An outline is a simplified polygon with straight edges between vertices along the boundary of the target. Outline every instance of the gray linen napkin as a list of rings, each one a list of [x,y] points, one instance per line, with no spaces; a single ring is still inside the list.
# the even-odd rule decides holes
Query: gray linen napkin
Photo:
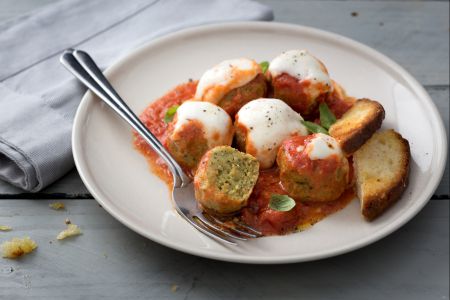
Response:
[[[233,0],[136,0],[129,1],[111,0],[87,1],[83,0],[70,0],[56,3],[37,12],[16,19],[0,25],[0,178],[27,191],[39,191],[63,175],[73,167],[73,160],[71,150],[71,131],[74,114],[85,89],[60,65],[58,59],[63,50],[67,48],[80,48],[91,53],[101,67],[107,66],[120,56],[156,37],[191,26],[217,22],[253,20],[269,20],[273,18],[272,11],[265,6],[251,1]]]

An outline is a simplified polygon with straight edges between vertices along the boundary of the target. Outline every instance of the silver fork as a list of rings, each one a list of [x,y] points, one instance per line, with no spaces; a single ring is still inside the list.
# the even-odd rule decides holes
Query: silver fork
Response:
[[[236,240],[247,240],[247,238],[255,238],[262,235],[260,232],[249,226],[233,219],[230,222],[204,212],[199,208],[195,200],[194,189],[192,181],[154,135],[151,133],[121,98],[109,82],[103,75],[101,71],[91,57],[85,52],[80,50],[68,49],[60,56],[60,62],[78,79],[95,94],[106,103],[121,117],[138,132],[159,156],[163,158],[173,176],[173,187],[172,194],[175,204],[176,211],[189,223],[202,233],[217,240],[228,244],[237,245]]]

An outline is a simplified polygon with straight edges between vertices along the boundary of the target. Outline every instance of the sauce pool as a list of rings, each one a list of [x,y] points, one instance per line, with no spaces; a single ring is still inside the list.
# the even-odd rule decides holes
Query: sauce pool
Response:
[[[248,205],[242,211],[242,220],[247,224],[259,230],[265,235],[276,235],[285,234],[293,231],[306,229],[327,216],[344,208],[354,198],[353,188],[347,189],[337,200],[325,202],[314,202],[296,201],[296,206],[291,210],[286,212],[276,211],[269,208],[269,202],[272,194],[287,194],[280,183],[279,176],[279,171],[276,167],[269,170],[261,171],[258,180],[248,201]]]
[[[271,194],[287,194],[280,184],[278,168],[271,169],[260,171],[260,175],[246,206],[240,213],[240,217],[243,222],[259,230],[265,235],[279,235],[288,233],[293,231],[305,229],[329,215],[344,208],[354,197],[353,188],[348,188],[338,200],[327,202],[302,202],[298,201],[293,209],[287,212],[271,210],[268,206]],[[179,105],[195,96],[197,81],[190,81],[176,87],[149,105],[139,117],[146,127],[165,145],[168,126],[163,120],[167,109],[175,105]],[[133,143],[135,148],[146,157],[151,171],[159,177],[171,188],[172,184],[172,176],[164,162],[138,134],[134,132]],[[348,109],[344,100],[333,98],[333,108],[339,111]],[[186,174],[191,174],[193,170],[186,170]],[[343,107],[338,106],[341,101]]]

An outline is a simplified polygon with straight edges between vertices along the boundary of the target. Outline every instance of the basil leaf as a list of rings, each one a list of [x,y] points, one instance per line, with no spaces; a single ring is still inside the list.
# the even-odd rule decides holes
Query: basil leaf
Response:
[[[328,129],[336,122],[336,118],[332,111],[331,111],[326,103],[321,103],[319,107],[320,115],[320,120],[321,124],[324,128]]]
[[[174,105],[167,109],[167,110],[164,117],[164,122],[167,123],[171,122],[179,106],[180,105]]]
[[[296,206],[296,202],[290,197],[286,195],[276,194],[272,194],[270,199],[269,206],[272,210],[281,211],[289,211],[295,207]]]
[[[312,133],[318,133],[329,134],[327,130],[321,126],[315,123],[307,121],[301,121],[302,124]]]
[[[264,61],[260,63],[260,65],[262,69],[262,73],[265,73],[267,70],[269,66],[269,62],[268,61]]]

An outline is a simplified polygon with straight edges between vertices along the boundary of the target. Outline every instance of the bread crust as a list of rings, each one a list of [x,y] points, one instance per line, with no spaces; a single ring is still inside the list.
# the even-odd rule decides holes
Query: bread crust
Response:
[[[359,149],[380,127],[385,117],[385,112],[383,107],[379,102],[364,98],[356,101],[352,108],[348,111],[334,124],[330,127],[329,132],[331,136],[338,140],[343,151],[346,156],[349,156]],[[370,106],[371,108],[368,114],[367,114],[362,122],[357,122],[357,120],[353,120],[351,116],[354,111],[360,109],[360,106]]]
[[[393,133],[397,143],[401,143],[401,153],[397,153],[401,158],[401,162],[399,168],[395,171],[395,175],[383,189],[375,193],[362,193],[362,184],[363,178],[359,178],[358,165],[360,159],[358,155],[354,156],[357,195],[361,202],[361,212],[366,220],[371,221],[378,217],[399,199],[407,187],[410,169],[410,149],[409,142],[398,133],[393,130],[388,130],[377,134],[388,134]],[[364,149],[359,150],[364,152]]]

